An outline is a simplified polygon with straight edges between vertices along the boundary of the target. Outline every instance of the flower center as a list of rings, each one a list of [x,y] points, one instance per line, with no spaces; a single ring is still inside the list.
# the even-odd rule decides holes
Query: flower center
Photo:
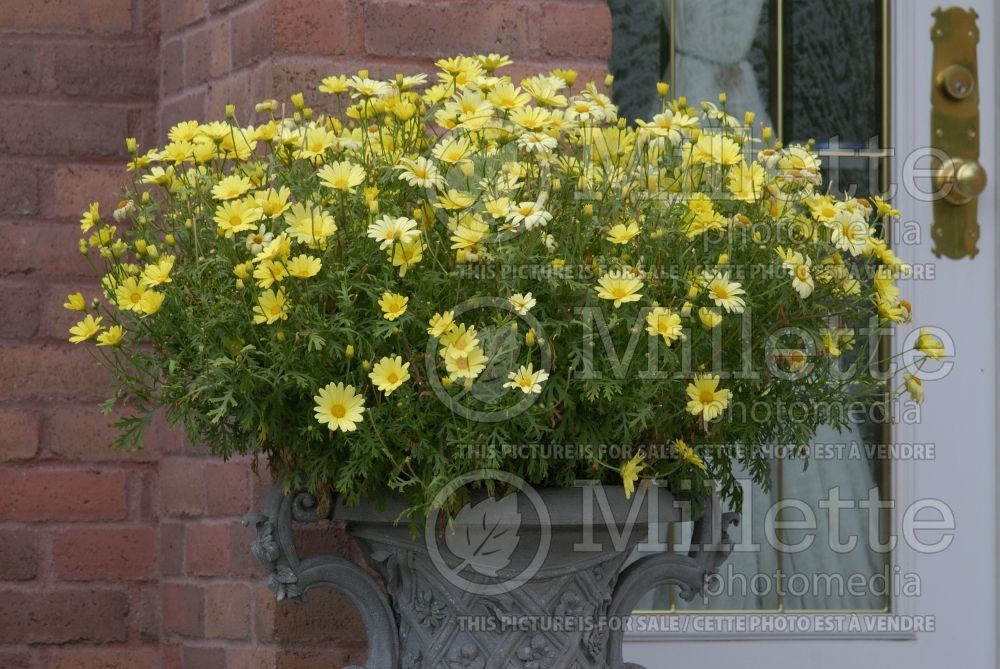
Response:
[[[703,390],[700,395],[700,399],[701,403],[705,404],[709,404],[713,403],[715,399],[713,391]]]
[[[387,375],[387,379],[388,383],[393,384],[397,383],[398,379],[398,375],[394,372]]]
[[[331,407],[330,412],[335,418],[343,418],[346,414],[346,408],[341,404],[336,404]]]

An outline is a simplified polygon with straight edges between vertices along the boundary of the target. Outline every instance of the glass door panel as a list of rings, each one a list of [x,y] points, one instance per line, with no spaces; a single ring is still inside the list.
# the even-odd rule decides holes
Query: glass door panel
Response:
[[[770,126],[785,145],[810,142],[823,161],[826,191],[860,197],[887,194],[888,154],[888,0],[611,0],[614,34],[611,68],[616,80],[616,102],[626,118],[650,118],[661,109],[655,82],[670,82],[670,97],[685,96],[692,107],[704,100],[716,104],[720,92],[726,92],[728,112],[740,119],[746,111],[754,112],[754,126]],[[808,468],[802,458],[784,456],[803,445],[774,446],[771,492],[754,491],[748,482],[743,509],[743,541],[724,566],[708,597],[692,602],[681,601],[671,587],[651,592],[639,608],[648,611],[888,610],[899,575],[892,573],[889,552],[880,546],[890,531],[887,511],[880,508],[889,495],[888,423],[917,411],[916,405],[887,407],[876,397],[867,406],[813,409],[852,412],[853,426],[847,431],[823,430],[809,446]],[[673,550],[686,551],[691,527],[658,528]],[[773,528],[783,522],[804,522],[810,529]],[[792,415],[770,419],[795,420]]]

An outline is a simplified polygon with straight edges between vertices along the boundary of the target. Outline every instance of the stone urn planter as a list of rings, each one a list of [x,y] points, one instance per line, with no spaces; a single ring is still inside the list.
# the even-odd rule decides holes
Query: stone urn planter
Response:
[[[727,557],[730,549],[729,526],[738,522],[737,514],[717,514],[717,502],[712,499],[696,524],[691,553],[647,553],[625,566],[634,548],[646,538],[649,518],[661,523],[682,521],[682,508],[665,488],[643,488],[630,502],[620,487],[591,485],[564,489],[525,489],[502,498],[475,497],[446,525],[428,523],[428,530],[415,537],[407,522],[399,520],[407,505],[402,498],[389,497],[382,509],[368,502],[351,508],[336,499],[323,505],[309,492],[284,493],[280,482],[271,490],[265,512],[248,514],[245,523],[255,525],[259,534],[250,549],[268,572],[268,584],[279,599],[301,600],[313,586],[327,586],[341,591],[354,603],[367,628],[369,669],[643,669],[622,660],[623,623],[643,595],[659,584],[676,584],[685,598],[692,598]],[[325,519],[342,520],[381,580],[347,559],[330,556],[299,556],[294,545],[293,522],[317,522]]]

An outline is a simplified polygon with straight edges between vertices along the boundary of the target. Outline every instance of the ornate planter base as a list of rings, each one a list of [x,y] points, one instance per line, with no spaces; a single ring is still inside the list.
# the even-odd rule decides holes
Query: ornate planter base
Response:
[[[400,500],[391,500],[382,512],[369,505],[348,508],[338,503],[317,513],[315,496],[305,492],[284,495],[280,483],[272,489],[265,512],[249,514],[244,522],[256,524],[258,536],[250,549],[268,571],[268,583],[279,599],[302,599],[312,586],[330,586],[346,594],[357,608],[368,630],[368,669],[643,669],[622,660],[622,623],[641,597],[657,584],[679,585],[682,596],[693,597],[728,555],[731,544],[726,529],[738,520],[736,513],[717,516],[710,507],[696,525],[693,546],[702,547],[688,555],[672,553],[647,554],[622,569],[636,545],[645,539],[649,506],[655,503],[660,523],[682,520],[669,492],[655,488],[632,509],[619,488],[604,487],[602,515],[593,487],[542,491],[532,497],[519,492],[501,502],[486,498],[467,507],[441,536],[413,538],[406,524],[394,524],[404,506]],[[384,582],[380,585],[364,570],[346,559],[327,556],[298,557],[293,540],[292,521],[310,522],[327,518],[342,520]]]

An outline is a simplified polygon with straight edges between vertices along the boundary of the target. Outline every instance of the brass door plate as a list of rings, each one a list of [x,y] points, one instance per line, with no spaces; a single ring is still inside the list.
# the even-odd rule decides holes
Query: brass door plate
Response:
[[[936,175],[934,181],[937,194],[933,204],[934,220],[932,231],[935,255],[952,258],[975,257],[980,230],[977,218],[977,196],[985,186],[985,174],[979,164],[979,94],[977,60],[978,31],[976,11],[951,7],[935,10],[931,38],[934,46],[931,103],[931,123],[932,169]]]

